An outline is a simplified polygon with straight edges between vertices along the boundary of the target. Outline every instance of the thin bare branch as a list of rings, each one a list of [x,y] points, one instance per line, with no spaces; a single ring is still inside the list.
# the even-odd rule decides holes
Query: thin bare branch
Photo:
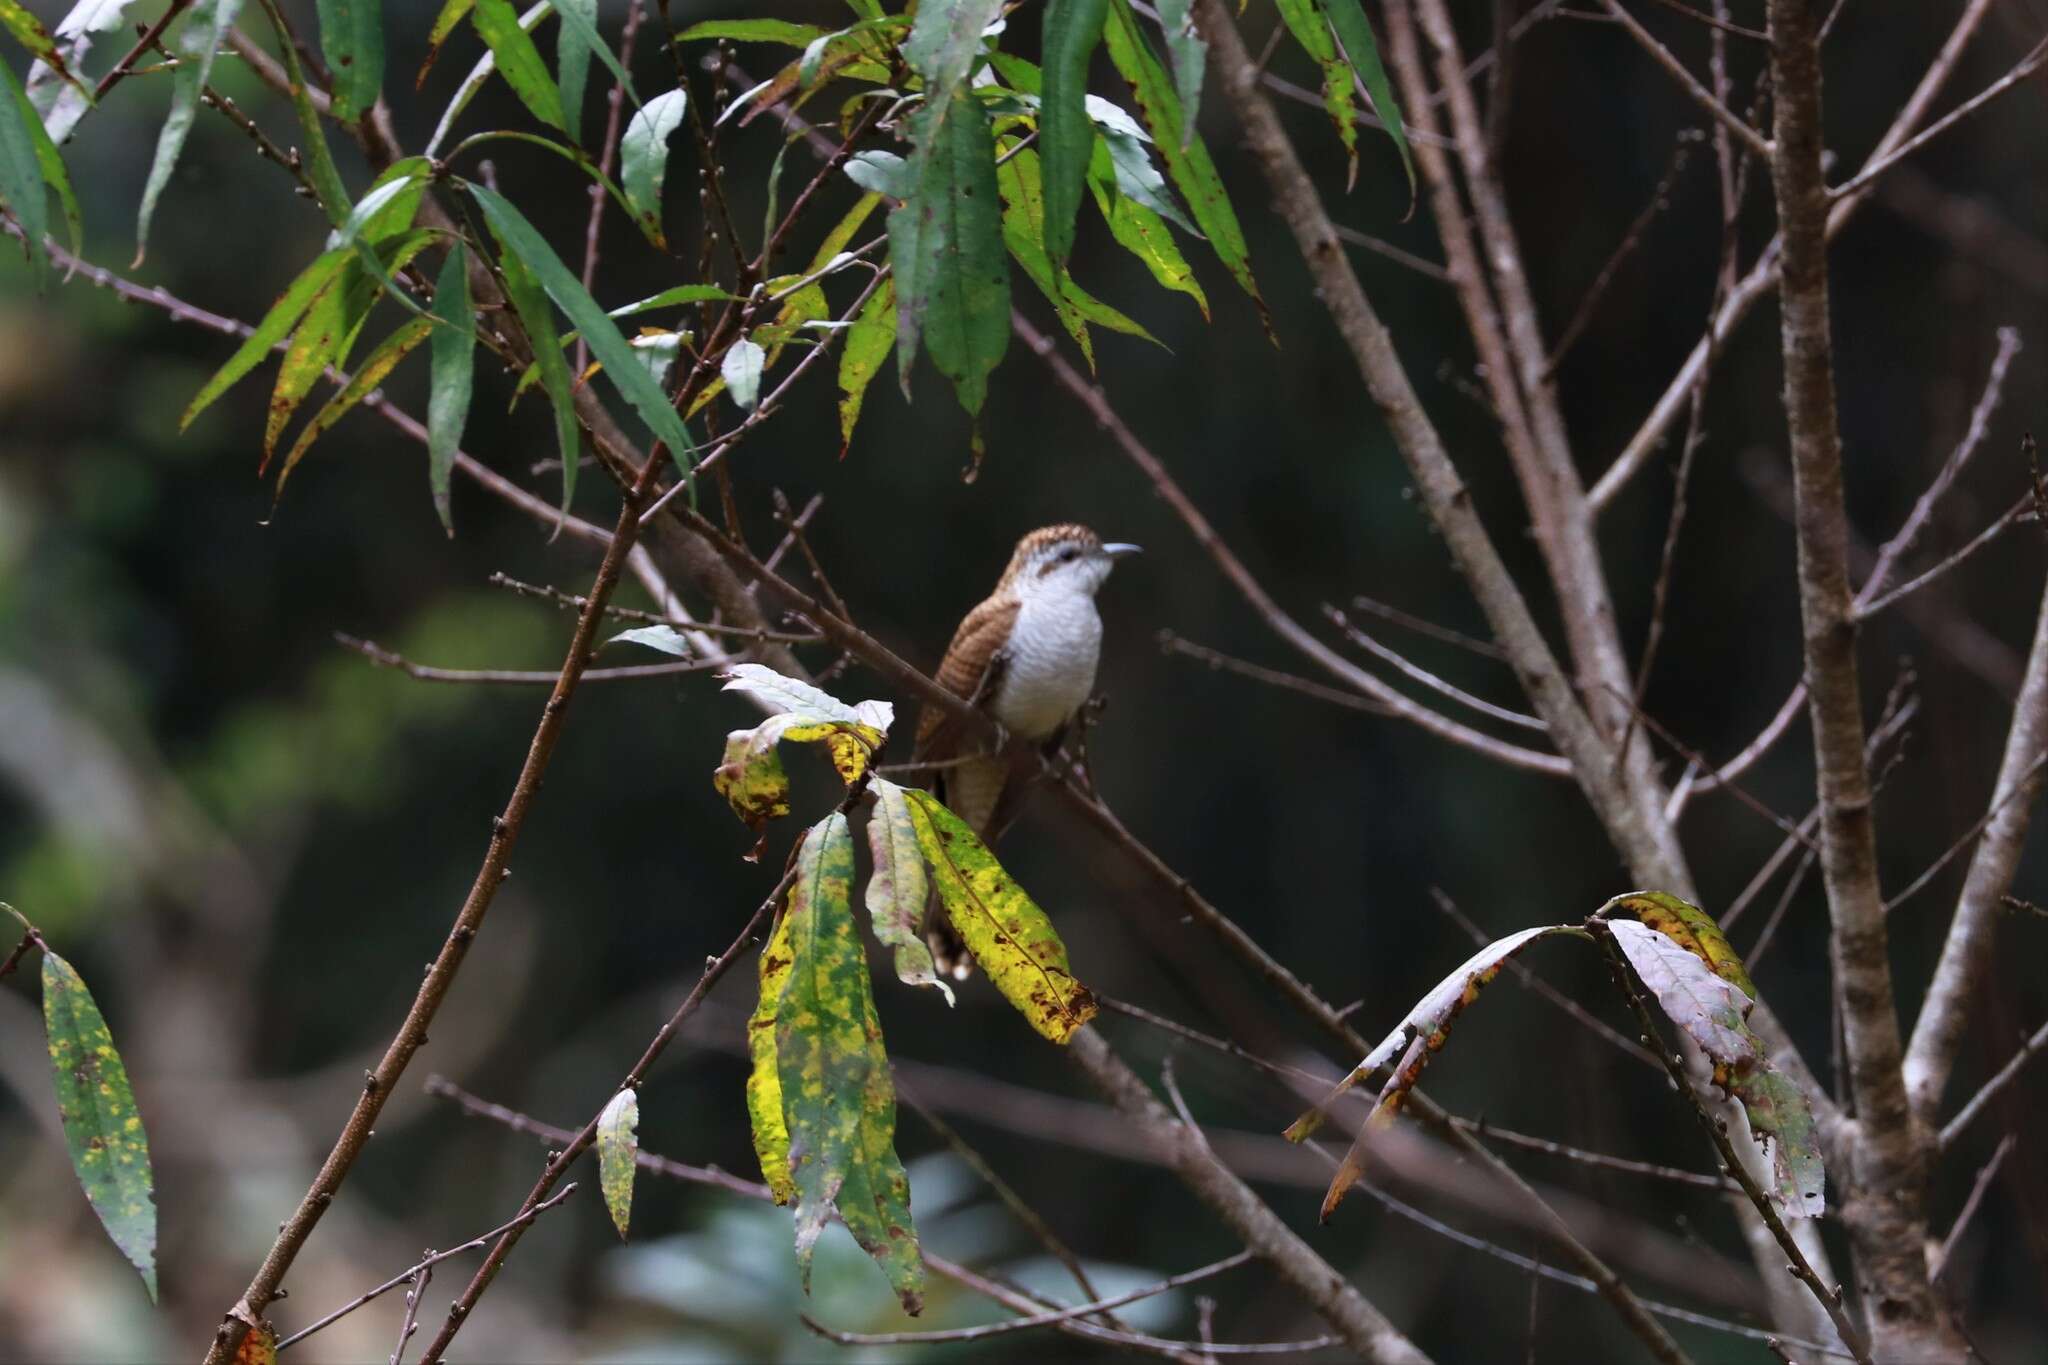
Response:
[[[1831,197],[1842,198],[1860,192],[1879,176],[1903,159],[1911,155],[1976,112],[1992,100],[2016,86],[2048,62],[2048,38],[2044,38],[2034,46],[2018,64],[1985,89],[1885,155],[1868,163],[1856,176],[1831,190]]]
[[[473,670],[440,668],[419,664],[372,642],[335,631],[335,643],[361,655],[377,666],[398,669],[415,680],[454,684],[481,685],[554,685],[559,674],[548,670]],[[586,669],[581,679],[586,683],[670,676],[711,670],[726,665],[723,659],[678,661],[673,663]]]
[[[1382,717],[1394,715],[1390,708],[1368,698],[1291,674],[1261,666],[1186,640],[1163,628],[1156,637],[1163,652],[1191,658],[1207,665],[1211,670],[1231,672],[1280,689],[1311,697],[1317,700]]]
[[[2044,1023],[2020,1048],[1978,1091],[1941,1130],[1937,1142],[1939,1149],[1945,1151],[1952,1147],[1996,1096],[2017,1077],[2028,1061],[2048,1047],[2048,1023]]]
[[[1733,134],[1755,154],[1767,160],[1772,156],[1772,145],[1763,135],[1719,100],[1661,43],[1642,26],[1618,0],[1601,0],[1606,13],[1673,78],[1692,101]]]
[[[1384,645],[1353,624],[1341,610],[1326,603],[1323,609],[1327,618],[1351,642],[1397,670],[1404,676],[1479,714],[1506,724],[1546,733],[1549,726],[1540,718],[1499,706],[1464,691],[1415,664],[1396,651]]]
[[[2008,1132],[1998,1144],[1992,1156],[1978,1172],[1969,1195],[1938,1250],[1930,1259],[1930,1279],[1939,1281],[1948,1267],[1956,1244],[1981,1205],[1986,1192],[2016,1143],[2016,1135]]]
[[[1363,595],[1354,595],[1350,602],[1354,610],[1362,611],[1408,630],[1496,662],[1508,662],[1507,655],[1496,645],[1439,625]]]

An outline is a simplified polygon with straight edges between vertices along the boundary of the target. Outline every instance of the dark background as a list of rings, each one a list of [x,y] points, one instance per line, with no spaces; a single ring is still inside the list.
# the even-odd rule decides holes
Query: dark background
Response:
[[[268,368],[178,434],[176,416],[233,343],[74,281],[37,296],[19,263],[0,267],[0,890],[82,968],[127,1055],[156,1148],[165,1307],[151,1312],[67,1177],[27,983],[0,987],[0,1349],[17,1359],[163,1359],[196,1349],[300,1195],[459,904],[538,716],[539,692],[419,684],[337,648],[341,630],[447,667],[555,668],[571,618],[486,585],[492,571],[581,591],[595,558],[458,478],[452,541],[434,520],[421,449],[359,412],[318,445],[274,515],[256,463]],[[1305,674],[1084,412],[1014,345],[982,417],[989,457],[967,483],[968,421],[928,367],[905,405],[887,367],[842,460],[829,379],[813,379],[733,463],[756,544],[772,544],[769,489],[824,497],[814,545],[866,629],[926,667],[1027,529],[1068,519],[1147,547],[1104,591],[1106,720],[1091,742],[1101,790],[1133,830],[1284,962],[1376,1034],[1472,947],[1426,894],[1439,886],[1490,932],[1580,917],[1628,882],[1571,784],[1497,769],[1412,730],[1161,654],[1159,630]],[[508,1218],[544,1151],[420,1092],[429,1070],[553,1123],[578,1126],[769,887],[792,821],[762,867],[708,781],[724,733],[751,716],[697,677],[593,686],[580,697],[507,886],[439,1024],[274,1314],[287,1331],[415,1259]],[[1249,236],[1275,337],[1201,244],[1183,239],[1214,313],[1158,291],[1085,210],[1075,275],[1164,344],[1096,333],[1109,397],[1278,600],[1303,620],[1360,592],[1465,631],[1484,631],[1213,92],[1204,125]],[[1833,296],[1851,519],[1873,545],[1890,534],[1963,431],[2003,325],[2024,338],[1986,443],[1925,534],[1911,573],[1972,535],[2026,486],[2019,435],[2039,421],[2048,253],[2039,84],[2012,92],[1902,169],[1835,245]],[[784,1212],[643,1179],[630,1247],[619,1248],[584,1167],[584,1191],[531,1234],[462,1340],[467,1359],[825,1359],[841,1352],[801,1329]],[[1800,666],[1774,310],[1762,305],[1727,347],[1714,378],[1649,712],[1708,756],[1732,755],[1778,709]],[[1096,1151],[1116,1124],[968,1078],[1079,1098],[1075,1075],[978,980],[955,1009],[880,972],[880,1012],[908,1092],[933,1101],[1103,1277],[1104,1293],[1230,1253],[1229,1235],[1168,1176]],[[1522,40],[1504,160],[1523,248],[1553,338],[1647,200],[1698,112],[1612,27],[1555,19]],[[1920,596],[1920,622],[1982,629],[1971,663],[1895,609],[1865,634],[1867,705],[1912,667],[1923,705],[1878,809],[1887,889],[1901,888],[1983,813],[2043,576],[2043,544],[2024,529]],[[1091,986],[1299,1062],[1313,1038],[1084,828],[1040,801],[1007,839],[1004,860],[1053,915]],[[1430,1076],[1438,1100],[1507,1127],[1701,1171],[1711,1154],[1662,1082],[1517,985],[1498,986]],[[1590,484],[1632,433],[1705,321],[1719,233],[1711,151],[1699,144],[1560,373],[1576,450]],[[326,224],[221,118],[202,110],[135,280],[251,321],[319,248]],[[2048,1167],[2022,1122],[2048,1095],[2039,1073],[2015,1085],[1944,1166],[1934,1206],[1943,1230],[2002,1131],[2022,1134],[1945,1281],[1990,1360],[2041,1358]],[[1530,1279],[1354,1199],[1313,1241],[1440,1360],[1506,1359],[1523,1351]],[[1553,619],[1450,290],[1365,251],[1355,262],[1510,563]],[[752,1175],[737,1047],[752,965],[735,972],[641,1095],[647,1148]],[[1858,165],[1949,30],[1958,6],[1850,3],[1827,50],[1829,147]],[[160,75],[124,83],[66,149],[96,263],[121,268],[168,85]],[[898,1125],[927,1246],[1067,1293],[1027,1238],[908,1107]],[[1440,259],[1385,140],[1362,129],[1358,188],[1316,108],[1285,112],[1340,221]],[[2015,914],[1969,1033],[1950,1102],[1958,1105],[2048,1010],[2042,920]],[[1756,980],[1827,1077],[1824,906],[1809,878]],[[1740,1257],[1726,1208],[1668,1185],[1517,1155],[1531,1176]],[[1601,522],[1629,648],[1642,642],[1673,481],[1660,457]],[[1682,832],[1710,910],[1733,898],[1782,836],[1725,792],[1693,803]],[[388,91],[404,145],[420,146],[479,45],[462,29],[418,96],[410,90],[433,5],[389,5]],[[551,435],[535,395],[508,418],[509,379],[482,373],[465,449],[552,500]],[[1233,1060],[1182,1047],[1178,1075],[1205,1122],[1270,1138],[1300,1105]],[[508,142],[495,151],[500,181],[561,249],[580,243],[587,199],[568,166]],[[1636,1359],[1637,1348],[1592,1297],[1546,1283],[1534,1306],[1537,1359]],[[1222,1340],[1313,1336],[1315,1321],[1256,1268],[1213,1283]],[[810,1310],[849,1329],[898,1326],[881,1277],[833,1232]],[[1892,918],[1898,979],[1916,1000],[1960,882],[1961,859]],[[1981,89],[2031,46],[2045,18],[2030,0],[2000,5],[1938,107]],[[611,218],[598,297],[611,306],[688,278]],[[1795,820],[1813,799],[1803,723],[1744,787]],[[298,1350],[305,1360],[384,1357],[400,1314],[394,1297]],[[739,221],[758,224],[777,134],[764,118],[729,141]],[[1562,942],[1528,955],[1540,974],[1623,1025],[1593,954]],[[1503,702],[1517,701],[1504,669],[1376,626],[1435,670]],[[1312,1228],[1323,1167],[1259,1149],[1297,1177],[1260,1186],[1297,1227]],[[290,110],[227,58],[214,77],[282,141],[296,140]],[[694,156],[679,142],[668,222],[695,255]],[[1113,1017],[1107,1031],[1152,1076],[1172,1040]],[[1421,1193],[1447,1219],[1539,1255],[1541,1239]],[[1680,1328],[1699,1361],[1769,1359],[1758,1343]],[[530,123],[495,82],[464,117],[467,129]],[[1644,20],[1703,71],[1703,30],[1644,6]],[[975,1320],[986,1308],[935,1281],[931,1323]],[[1770,232],[1767,190],[1752,177],[1743,263]],[[798,814],[822,812],[831,788],[799,757]],[[588,473],[576,509],[609,525],[613,490]],[[650,27],[634,69],[646,95],[667,85]],[[1192,1335],[1190,1293],[1137,1322]],[[409,362],[387,391],[422,412],[425,362]],[[834,685],[848,700],[891,694],[857,666]],[[462,1259],[434,1282],[428,1322],[475,1264]],[[841,7],[791,1],[776,16],[838,24]],[[1777,894],[1776,883],[1733,936],[1746,952]],[[1760,52],[1735,43],[1738,91],[1749,90]],[[783,202],[813,165],[801,146],[789,155]],[[678,23],[747,7],[675,4]],[[336,145],[351,187],[366,179],[353,147]],[[1731,1312],[1650,1280],[1645,1293]],[[2016,890],[2048,899],[2031,858]],[[1313,82],[1290,47],[1273,69]],[[1008,42],[1036,47],[1029,7]],[[760,76],[784,53],[743,49]]]

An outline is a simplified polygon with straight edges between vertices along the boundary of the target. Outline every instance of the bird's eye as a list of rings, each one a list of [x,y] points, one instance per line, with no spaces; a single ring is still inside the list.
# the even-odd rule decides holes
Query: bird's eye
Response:
[[[1079,554],[1077,547],[1069,546],[1062,549],[1056,557],[1056,562],[1063,563],[1073,562]]]

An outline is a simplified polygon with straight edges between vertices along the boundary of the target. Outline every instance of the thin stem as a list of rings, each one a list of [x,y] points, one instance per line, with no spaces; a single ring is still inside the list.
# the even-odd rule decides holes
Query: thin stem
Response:
[[[2048,61],[2048,37],[2038,42],[2017,65],[1976,95],[1882,157],[1873,159],[1852,179],[1830,190],[1830,195],[1839,199],[1860,192],[1879,176],[1967,118],[1995,98],[2018,85]]]
[[[1686,95],[1757,155],[1767,160],[1773,155],[1772,143],[1748,123],[1719,100],[1666,48],[1638,22],[1618,0],[1601,0],[1606,13],[1674,79]]]
[[[1994,1075],[1987,1081],[1940,1131],[1937,1141],[1938,1148],[1945,1152],[1955,1144],[2000,1092],[2014,1079],[2032,1058],[2048,1047],[2048,1023],[2044,1023]]]
[[[553,685],[558,673],[545,670],[471,670],[439,668],[418,664],[373,642],[335,632],[335,643],[360,654],[378,666],[398,669],[415,680],[454,684],[481,685]],[[679,674],[702,672],[725,666],[724,658],[669,663],[586,669],[581,679],[587,683],[671,676]]]

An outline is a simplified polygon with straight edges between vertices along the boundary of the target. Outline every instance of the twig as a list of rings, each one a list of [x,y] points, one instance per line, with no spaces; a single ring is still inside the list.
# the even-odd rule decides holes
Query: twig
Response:
[[[1394,668],[1404,676],[1486,717],[1521,728],[1544,732],[1548,729],[1546,722],[1534,716],[1495,705],[1460,689],[1415,664],[1355,626],[1341,610],[1325,603],[1324,613],[1334,626],[1351,642]]]
[[[1941,1128],[1936,1145],[1943,1153],[1951,1148],[1997,1095],[2016,1078],[2028,1061],[2048,1047],[2048,1023],[2044,1023],[1994,1075],[1961,1107],[1953,1118]]]
[[[1588,324],[1621,266],[1640,244],[1650,225],[1668,206],[1671,191],[1687,163],[1696,131],[1686,129],[1679,137],[1666,168],[1645,204],[1598,272],[1545,360],[1544,373],[1553,375]]]
[[[1328,703],[1378,716],[1393,716],[1391,709],[1366,697],[1237,658],[1185,639],[1162,627],[1155,638],[1164,653],[1181,655],[1204,663],[1212,670],[1230,672],[1287,691],[1295,692]]]
[[[812,1332],[842,1345],[893,1345],[975,1341],[1025,1331],[1104,1312],[1222,1274],[1252,1260],[1252,1253],[1247,1250],[1200,1268],[1121,1294],[1068,1308],[967,1328],[874,1334],[840,1331],[823,1326],[807,1313],[799,1316]],[[1270,1354],[1313,1349],[1334,1343],[1335,1338],[1323,1336],[1312,1346],[1305,1343],[1280,1343],[1212,1348],[1218,1353],[1243,1354]]]
[[[2048,61],[2048,38],[2044,38],[2034,46],[2016,66],[1983,90],[1882,157],[1873,159],[1854,178],[1828,191],[1831,197],[1839,199],[1859,192],[1880,175],[1965,119],[1989,102],[2026,79]]]
[[[1334,230],[1340,240],[1375,253],[1425,277],[1443,283],[1452,283],[1451,272],[1443,266],[1407,251],[1381,239],[1338,223]],[[1276,27],[1276,33],[1285,31]]]
[[[1673,78],[1688,97],[1725,127],[1759,157],[1769,161],[1773,154],[1772,143],[1714,96],[1691,72],[1616,0],[1601,0],[1606,13]]]
[[[1507,663],[1507,653],[1494,644],[1439,625],[1363,595],[1354,595],[1350,602],[1352,607],[1416,633],[1496,662]]]
[[[405,1298],[405,1308],[396,1342],[387,1365],[400,1365],[407,1345],[417,1329],[417,1313],[424,1290],[432,1278],[431,1268],[423,1267],[414,1276]]]
[[[132,73],[134,64],[144,53],[157,49],[160,37],[172,22],[191,4],[192,0],[171,0],[164,13],[146,28],[141,29],[139,39],[97,83],[93,93],[93,100],[96,104],[121,80]]]
[[[477,1248],[511,1230],[526,1226],[573,1195],[578,1187],[572,1182],[547,1201],[523,1211],[502,1225],[452,1248],[430,1254],[426,1258],[364,1293],[306,1327],[277,1342],[275,1349],[280,1352],[351,1314],[382,1295],[423,1275],[443,1261]],[[409,1303],[408,1318],[413,1315]]]
[[[1948,1267],[1956,1244],[1978,1210],[1989,1187],[2016,1143],[2016,1135],[2009,1132],[2001,1139],[1992,1156],[1978,1172],[1969,1195],[1938,1249],[1930,1259],[1929,1270],[1930,1281],[1939,1281]]]
[[[601,228],[608,199],[603,182],[611,176],[620,147],[625,91],[624,80],[615,79],[608,96],[607,121],[598,163],[599,179],[588,188],[591,206],[585,233],[585,249],[581,280],[586,293],[593,290],[600,259]],[[618,60],[622,69],[630,69],[639,28],[644,16],[643,0],[630,0],[619,44]],[[584,374],[588,363],[587,340],[578,334],[572,374]]]
[[[2048,753],[2039,753],[2028,766],[2009,782],[2001,780],[1999,794],[1990,804],[1985,813],[1952,842],[1937,858],[1905,887],[1884,902],[1884,911],[1888,915],[1923,888],[1979,836],[1998,815],[2018,800],[2032,798],[2034,780],[2048,764]],[[1998,896],[1989,898],[1994,905]],[[2009,885],[2009,872],[2005,878]]]
[[[836,613],[845,619],[852,619],[852,615],[845,602],[828,579],[801,526],[797,522],[788,499],[779,487],[772,491],[777,520],[783,525],[785,535],[793,539],[813,581]]]
[[[693,621],[679,622],[660,613],[607,604],[606,615],[613,618],[684,627],[688,631],[720,636],[754,643],[773,642],[792,644],[818,643],[823,637],[814,633],[784,632],[752,627]],[[512,578],[501,572],[494,572],[487,581],[493,586],[502,587],[520,595],[547,600],[566,609],[581,610],[587,603],[587,598],[546,585],[529,584]]]
[[[397,669],[417,680],[453,684],[508,685],[553,685],[559,674],[546,670],[460,670],[420,665],[373,642],[334,632],[335,643],[360,654],[376,665]],[[581,678],[586,683],[668,676],[705,671],[725,666],[725,659],[695,659],[670,663],[586,669]]]
[[[1914,593],[1958,567],[2011,527],[2036,515],[2032,494],[2023,494],[2003,513],[1964,545],[1922,573],[1884,594],[1858,607],[1854,617],[1859,622],[1880,614],[1900,600]]]
[[[1769,42],[1768,35],[1760,31],[1738,25],[1717,16],[1704,13],[1679,0],[1654,0],[1657,4],[1707,26],[1719,32],[1758,42]]]

